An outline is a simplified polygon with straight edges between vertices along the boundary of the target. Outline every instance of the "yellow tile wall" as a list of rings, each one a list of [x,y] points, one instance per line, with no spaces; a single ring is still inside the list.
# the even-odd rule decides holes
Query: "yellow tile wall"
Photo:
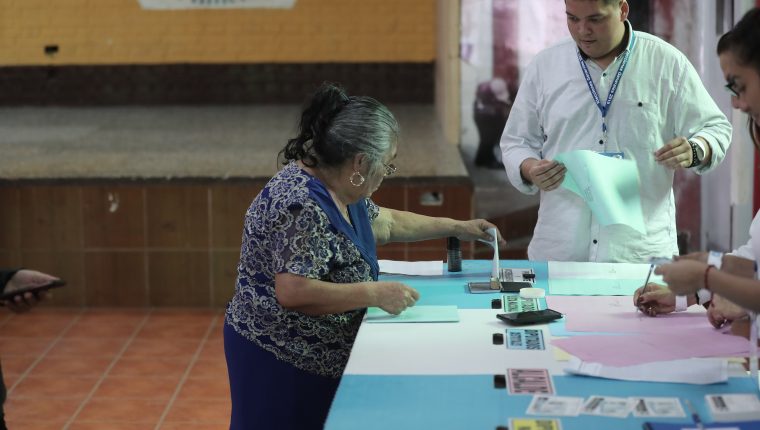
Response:
[[[370,62],[429,62],[435,59],[435,0],[297,0],[293,9],[246,9],[142,10],[137,0],[0,0],[0,66],[22,65],[211,63]],[[44,45],[59,45],[59,52],[51,56],[44,54]]]

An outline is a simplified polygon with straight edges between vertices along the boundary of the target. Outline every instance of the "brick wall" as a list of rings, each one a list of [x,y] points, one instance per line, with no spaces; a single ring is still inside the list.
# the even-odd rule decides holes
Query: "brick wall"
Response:
[[[298,0],[293,9],[180,10],[162,11],[141,9],[137,0],[0,0],[0,65],[145,64],[187,63],[398,62],[432,62],[435,57],[435,0]]]

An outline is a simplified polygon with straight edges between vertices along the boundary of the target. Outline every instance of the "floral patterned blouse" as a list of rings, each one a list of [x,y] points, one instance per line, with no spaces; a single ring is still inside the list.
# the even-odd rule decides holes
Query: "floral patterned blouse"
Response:
[[[356,235],[363,225],[366,231],[379,212],[379,208],[368,198],[352,206],[362,205],[361,211],[354,211],[349,207],[353,226],[340,216],[321,182],[291,162],[273,177],[251,204],[245,216],[243,238],[235,294],[227,307],[226,322],[243,336],[282,360],[310,373],[337,378],[342,374],[364,313],[364,308],[333,315],[312,316],[283,308],[275,297],[275,274],[284,272],[334,283],[350,283],[376,280],[376,259],[371,231]]]

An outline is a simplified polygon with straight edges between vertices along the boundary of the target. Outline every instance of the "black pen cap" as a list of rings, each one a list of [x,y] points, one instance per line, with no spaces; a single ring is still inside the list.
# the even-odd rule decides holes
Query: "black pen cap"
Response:
[[[456,250],[460,249],[460,240],[456,237],[448,237],[447,240],[447,249],[450,250]]]

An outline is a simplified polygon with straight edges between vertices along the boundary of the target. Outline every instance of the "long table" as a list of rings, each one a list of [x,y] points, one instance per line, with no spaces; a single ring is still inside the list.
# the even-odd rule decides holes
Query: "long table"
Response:
[[[555,395],[587,398],[592,395],[658,397],[674,397],[689,399],[703,419],[711,421],[704,398],[706,394],[737,393],[757,393],[757,386],[742,372],[736,372],[726,383],[707,385],[618,381],[564,374],[565,363],[557,359],[550,344],[551,334],[546,325],[529,327],[543,329],[546,350],[512,350],[492,342],[493,333],[504,333],[508,327],[494,316],[504,310],[491,308],[492,300],[500,294],[469,294],[466,287],[466,282],[487,280],[490,275],[490,261],[464,261],[462,273],[444,272],[443,276],[421,277],[383,275],[383,279],[402,281],[417,289],[421,295],[418,305],[458,305],[460,318],[459,323],[362,324],[325,425],[326,430],[361,429],[371,430],[468,429],[490,429],[505,428],[513,418],[545,418],[526,414],[532,395],[510,395],[507,389],[494,387],[495,375],[505,375],[508,368],[546,368],[552,376]],[[641,429],[644,421],[689,422],[688,418],[666,418],[646,419],[629,416],[625,419],[580,415],[576,417],[558,417],[563,430],[616,429]],[[536,274],[535,286],[548,291],[548,265],[544,262],[516,261],[501,261],[501,268],[532,268]]]

